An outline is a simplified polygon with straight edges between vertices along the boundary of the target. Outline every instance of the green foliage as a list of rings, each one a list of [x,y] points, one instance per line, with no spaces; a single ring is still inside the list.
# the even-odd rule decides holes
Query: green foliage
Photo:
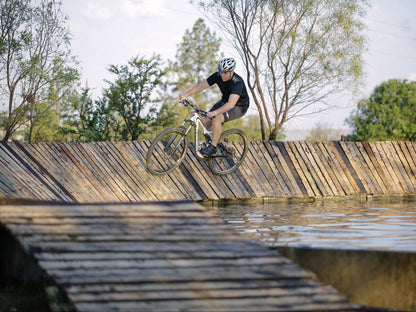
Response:
[[[148,137],[150,133],[173,124],[174,115],[171,108],[165,103],[161,104],[156,92],[161,86],[165,73],[161,68],[161,61],[160,56],[154,55],[148,59],[138,56],[131,59],[127,65],[110,65],[108,70],[117,77],[112,81],[107,81],[108,87],[103,89],[101,98],[94,101],[91,97],[89,88],[85,87],[80,95],[73,96],[72,107],[78,112],[79,120],[75,120],[70,124],[76,126],[78,133],[77,141],[84,142],[118,140],[136,140]]]
[[[71,56],[69,30],[66,24],[68,19],[61,11],[61,2],[57,0],[41,0],[37,1],[21,0],[0,1],[0,25],[0,104],[6,106],[5,120],[1,121],[4,132],[3,141],[11,139],[19,130],[29,142],[33,139],[32,134],[37,133],[42,137],[46,134],[46,129],[51,124],[47,124],[53,109],[60,116],[63,109],[60,105],[63,99],[76,87],[79,80],[78,64],[75,58]],[[40,116],[44,114],[49,116]]]
[[[355,111],[350,116],[346,121],[353,129],[353,133],[348,139],[359,141],[409,140],[413,142],[416,138],[416,82],[412,81],[392,79],[377,86],[368,99],[360,100]]]
[[[60,117],[59,112],[55,110],[50,108],[48,104],[43,102],[39,102],[31,107],[31,112],[33,116],[33,126],[29,128],[31,131],[25,131],[25,140],[30,141],[55,141],[55,134],[57,133],[60,126]]]
[[[114,130],[118,139],[127,140],[137,140],[141,135],[150,131],[153,127],[169,125],[172,117],[171,113],[167,106],[163,105],[158,109],[157,104],[161,101],[155,97],[155,90],[162,82],[162,78],[165,74],[161,68],[161,60],[159,55],[153,55],[149,60],[138,56],[130,60],[127,65],[118,66],[110,64],[109,71],[117,76],[116,80],[112,82],[108,81],[109,87],[104,90],[104,98],[108,103],[109,110],[116,113],[117,126]]]
[[[77,129],[77,135],[76,141],[87,142],[106,141],[111,140],[112,136],[110,125],[113,123],[113,117],[106,102],[102,100],[93,101],[90,94],[90,90],[87,86],[82,89],[81,95],[75,94],[72,99],[71,102],[74,108],[79,114],[79,118],[72,123]]]

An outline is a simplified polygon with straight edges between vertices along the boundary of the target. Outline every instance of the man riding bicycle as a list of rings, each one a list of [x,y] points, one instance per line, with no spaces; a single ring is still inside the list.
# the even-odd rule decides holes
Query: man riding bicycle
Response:
[[[233,58],[225,58],[220,61],[218,68],[219,71],[212,74],[204,81],[197,84],[180,96],[180,100],[183,101],[192,95],[200,92],[215,84],[217,84],[222,94],[222,98],[209,110],[203,121],[204,125],[207,130],[212,131],[212,141],[205,147],[199,151],[205,156],[213,156],[217,151],[217,144],[222,131],[222,126],[224,123],[244,116],[248,109],[249,105],[249,99],[246,87],[244,81],[238,74],[234,73],[236,63]]]

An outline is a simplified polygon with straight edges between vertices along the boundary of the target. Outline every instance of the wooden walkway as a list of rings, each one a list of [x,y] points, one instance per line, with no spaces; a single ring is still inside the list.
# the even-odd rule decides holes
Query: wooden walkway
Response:
[[[351,304],[331,287],[317,282],[313,274],[300,268],[271,250],[245,239],[222,222],[206,213],[198,204],[190,202],[122,204],[76,204],[0,205],[0,220],[19,241],[29,255],[33,256],[46,273],[68,296],[77,311],[219,311],[358,311],[359,307]]]
[[[145,169],[144,158],[150,142],[105,142],[72,144],[64,143],[38,143],[34,144],[0,143],[0,200],[21,199],[83,203],[104,202],[119,203],[176,200],[206,200],[260,198],[310,198],[376,195],[403,195],[416,193],[416,142],[325,142],[321,143],[295,142],[251,142],[247,158],[241,167],[235,173],[224,176],[212,175],[205,162],[197,161],[191,148],[180,167],[168,175],[160,177],[153,176]]]

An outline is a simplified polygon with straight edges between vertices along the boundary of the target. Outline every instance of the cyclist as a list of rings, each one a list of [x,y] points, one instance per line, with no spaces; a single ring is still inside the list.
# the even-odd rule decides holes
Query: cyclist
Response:
[[[212,131],[212,141],[205,147],[199,151],[205,156],[213,156],[217,151],[217,145],[222,129],[222,125],[226,122],[239,118],[245,115],[249,106],[249,99],[246,87],[242,78],[234,72],[236,61],[232,58],[223,58],[218,65],[218,71],[209,76],[206,80],[197,84],[180,96],[180,100],[183,101],[192,95],[200,92],[215,84],[217,84],[222,94],[222,98],[209,110],[203,121],[204,125],[207,130]]]

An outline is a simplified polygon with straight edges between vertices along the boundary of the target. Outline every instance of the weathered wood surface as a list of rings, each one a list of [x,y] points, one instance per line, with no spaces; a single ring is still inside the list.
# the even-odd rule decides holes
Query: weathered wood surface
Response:
[[[218,176],[211,173],[206,163],[198,161],[191,147],[183,164],[168,175],[160,177],[153,176],[146,170],[144,157],[150,142],[60,143],[0,143],[0,199],[24,199],[82,203],[101,202],[118,203],[175,200],[209,200],[247,198],[280,198],[335,197],[365,195],[403,195],[416,193],[416,142],[407,142],[250,142],[248,155],[242,166],[234,173],[224,176]]]
[[[221,221],[211,216],[198,204],[190,202],[169,203],[115,204],[77,204],[0,205],[0,220],[19,241],[28,254],[34,257],[46,274],[67,294],[77,311],[282,311],[358,311],[359,307],[350,303],[333,288],[317,281],[313,274],[291,263],[276,252],[246,239]]]

